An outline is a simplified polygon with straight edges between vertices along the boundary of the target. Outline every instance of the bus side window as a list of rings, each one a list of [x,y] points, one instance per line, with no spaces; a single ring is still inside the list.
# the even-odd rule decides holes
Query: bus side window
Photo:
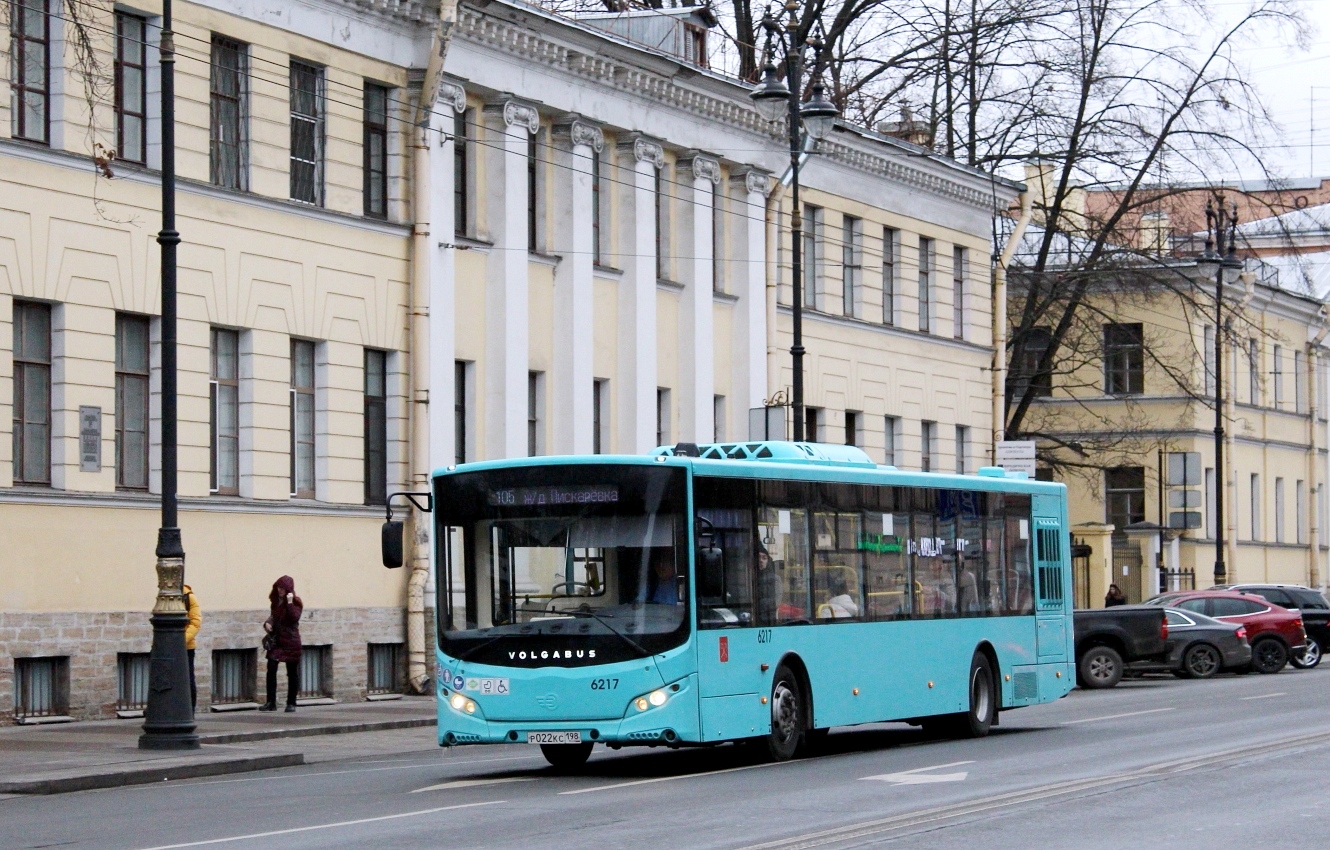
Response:
[[[1002,565],[1002,555],[1005,547],[1004,534],[1005,527],[1002,511],[1002,494],[990,493],[985,494],[986,508],[984,519],[983,554],[984,573],[981,584],[984,613],[992,616],[1004,613],[1004,600]]]
[[[710,545],[720,550],[720,559],[704,557],[701,547],[695,555],[698,620],[700,628],[718,628],[753,625],[754,612],[752,580],[758,535],[753,523],[754,484],[751,480],[698,477],[694,483],[694,504],[696,512],[694,531],[698,546]]]
[[[808,513],[801,508],[780,506],[791,503],[806,504],[807,487],[797,482],[761,482],[758,513],[759,540],[768,557],[767,567],[759,569],[756,583],[759,624],[766,625],[810,621]]]
[[[864,535],[862,544],[866,565],[867,591],[867,613],[871,620],[896,620],[910,617],[914,609],[914,583],[911,578],[905,543],[911,539],[909,513],[882,511],[865,512],[863,516]]]
[[[1006,498],[1006,554],[1005,573],[1007,612],[1013,614],[1029,614],[1033,612],[1033,583],[1030,549],[1031,545],[1030,498],[1024,495],[1008,494]]]

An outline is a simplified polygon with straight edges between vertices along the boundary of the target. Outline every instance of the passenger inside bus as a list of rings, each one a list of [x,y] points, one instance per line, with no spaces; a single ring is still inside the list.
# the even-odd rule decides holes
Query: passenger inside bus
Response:
[[[818,616],[822,618],[853,618],[859,616],[859,606],[849,591],[845,577],[838,573],[830,577],[828,583],[828,591],[831,595],[827,602],[819,607]]]
[[[674,567],[672,550],[663,548],[652,548],[650,558],[651,570],[639,596],[639,601],[667,605],[678,605],[680,601],[678,590],[678,583]]]

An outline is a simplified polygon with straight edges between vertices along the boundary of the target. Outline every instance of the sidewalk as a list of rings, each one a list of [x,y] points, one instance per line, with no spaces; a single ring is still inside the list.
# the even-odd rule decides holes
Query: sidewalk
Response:
[[[46,725],[0,727],[0,794],[50,794],[278,768],[347,756],[347,749],[387,746],[401,750],[427,747],[435,742],[433,728],[437,718],[434,698],[409,696],[398,700],[303,706],[294,714],[250,711],[198,714],[196,720],[201,749],[193,751],[154,751],[137,749],[142,720],[109,720]],[[366,733],[414,729],[419,731],[384,738]]]

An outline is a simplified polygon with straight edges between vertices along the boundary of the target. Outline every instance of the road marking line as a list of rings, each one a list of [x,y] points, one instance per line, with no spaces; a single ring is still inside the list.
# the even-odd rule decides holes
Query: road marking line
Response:
[[[1278,697],[1287,696],[1287,692],[1276,692],[1278,693],[1273,693],[1240,698],[1241,701],[1256,700]]]
[[[367,772],[425,769],[436,769],[440,766],[448,767],[472,764],[485,764],[502,761],[523,760],[540,760],[542,756],[519,756],[489,759],[478,759],[462,761],[434,760],[419,764],[377,768],[360,768],[338,771],[328,771],[300,774],[299,778],[339,775]],[[186,788],[207,785],[282,780],[290,779],[285,775],[192,782],[170,783],[170,788]],[[137,789],[161,791],[155,784],[144,786],[130,786]],[[125,788],[107,790],[130,790]]]
[[[432,791],[487,786],[516,782],[534,781],[540,777],[509,777],[504,778],[457,780],[442,783],[414,790],[409,793],[419,793]]]
[[[973,759],[934,766],[917,768],[912,770],[862,777],[860,781],[886,781],[898,785],[914,785],[964,781],[968,776],[968,771],[964,771],[947,774],[929,774],[924,772],[937,770],[964,765],[973,764]]]
[[[1073,725],[1092,722],[1101,721],[1166,712],[1175,710],[1174,707],[1160,708],[1112,715],[1078,719],[1069,721],[1065,721],[1060,725]]]
[[[796,762],[775,762],[709,771],[705,772],[653,778],[561,792],[560,795],[574,795],[670,781],[705,777],[743,771],[780,766]]]
[[[324,824],[200,841],[144,848],[144,850],[173,850],[269,837],[391,820],[431,814],[446,811],[506,803],[508,801],[489,801],[434,808],[403,813]]]

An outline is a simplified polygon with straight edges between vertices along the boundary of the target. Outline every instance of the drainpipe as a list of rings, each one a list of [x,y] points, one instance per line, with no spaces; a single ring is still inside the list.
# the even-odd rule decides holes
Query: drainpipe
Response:
[[[1007,270],[1026,229],[1032,218],[1032,193],[1027,190],[1019,195],[1020,213],[993,270],[992,298],[993,338],[991,419],[992,425],[991,463],[996,464],[996,446],[1005,436],[1005,384],[1007,377]]]
[[[1320,315],[1321,327],[1309,343],[1307,361],[1308,367],[1307,378],[1309,409],[1309,428],[1308,443],[1311,449],[1308,464],[1308,505],[1304,508],[1310,510],[1309,535],[1310,554],[1308,569],[1308,586],[1320,590],[1322,578],[1320,567],[1321,528],[1320,485],[1320,453],[1318,420],[1320,403],[1317,377],[1319,369],[1319,349],[1330,332],[1330,327],[1327,323],[1326,307],[1322,307]]]
[[[429,313],[430,259],[434,253],[431,243],[430,212],[430,156],[435,146],[430,144],[431,113],[437,98],[444,59],[457,12],[456,0],[445,0],[441,4],[437,24],[432,35],[428,61],[411,136],[413,151],[412,207],[414,216],[411,251],[410,322],[411,366],[410,375],[410,490],[424,491],[429,489]],[[408,685],[416,694],[428,693],[430,682],[426,653],[425,626],[425,592],[430,573],[430,538],[428,517],[413,509],[411,513],[411,538],[413,542],[407,592]]]

